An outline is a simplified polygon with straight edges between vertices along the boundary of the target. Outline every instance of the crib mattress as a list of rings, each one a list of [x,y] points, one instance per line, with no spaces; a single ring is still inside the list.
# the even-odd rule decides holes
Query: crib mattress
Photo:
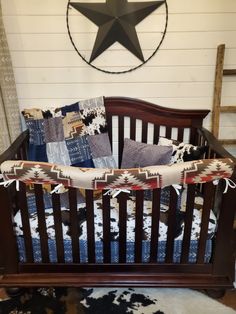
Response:
[[[119,250],[119,205],[115,197],[111,201],[110,221],[111,239],[111,262],[118,262]],[[127,202],[127,233],[126,254],[127,262],[134,262],[135,217],[135,198],[130,196]],[[103,263],[103,235],[102,212],[102,199],[94,200],[94,223],[95,227],[94,232],[95,236],[96,262]],[[150,255],[150,242],[152,209],[152,201],[144,200],[143,223],[143,239],[142,244],[143,248],[142,259],[143,262],[148,262]],[[196,198],[197,203],[194,209],[193,220],[191,234],[191,243],[189,257],[189,262],[195,262],[196,260],[201,221],[201,208],[202,198]],[[78,223],[79,229],[80,261],[86,263],[88,259],[87,254],[87,236],[86,207],[85,202],[78,205]],[[41,262],[41,256],[40,243],[38,229],[38,217],[35,208],[35,201],[30,197],[28,202],[29,210],[31,233],[33,244],[35,262]],[[50,260],[52,262],[57,262],[55,234],[53,209],[48,207],[45,211],[45,216],[47,229]],[[64,243],[65,261],[72,262],[72,249],[70,233],[69,216],[69,210],[63,206],[61,211],[62,217],[62,227]],[[167,214],[164,210],[164,205],[162,209],[159,227],[159,241],[157,259],[158,262],[164,262],[165,258],[165,251],[167,236]],[[21,262],[26,262],[24,241],[22,227],[21,215],[19,210],[14,218],[20,259]],[[211,239],[215,233],[216,225],[216,220],[215,215],[211,211],[208,229],[208,239],[206,244],[205,261],[209,261],[211,254]],[[181,254],[182,242],[184,231],[184,222],[182,222],[176,233],[174,244],[174,262],[179,262]],[[45,202],[47,208],[50,203]]]

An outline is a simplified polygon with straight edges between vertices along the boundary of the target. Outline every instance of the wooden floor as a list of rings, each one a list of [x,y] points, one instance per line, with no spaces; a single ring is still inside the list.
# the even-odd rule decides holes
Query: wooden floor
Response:
[[[234,309],[235,311],[236,309],[236,289],[231,290],[227,291],[227,292],[223,298],[217,300],[220,302],[227,306],[228,306]]]

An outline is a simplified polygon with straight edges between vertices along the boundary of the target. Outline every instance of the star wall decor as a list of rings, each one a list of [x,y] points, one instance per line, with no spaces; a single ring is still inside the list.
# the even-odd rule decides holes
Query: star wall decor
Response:
[[[144,64],[153,56],[160,46],[164,38],[166,30],[168,13],[167,4],[165,0],[140,2],[133,2],[126,0],[106,0],[106,2],[99,3],[71,2],[69,0],[67,8],[67,22],[68,32],[72,43],[75,49],[82,58],[82,59],[95,68],[107,73],[123,73],[134,70]],[[137,25],[157,9],[163,5],[164,3],[166,10],[165,28],[161,40],[154,51],[149,58],[144,58],[139,39],[136,28]],[[69,9],[73,9],[80,13],[98,27],[97,33],[90,57],[88,61],[79,51],[75,43],[71,31],[70,33],[69,16]],[[120,44],[136,57],[137,59],[141,61],[138,65],[127,70],[117,72],[105,70],[92,64],[92,62],[100,56],[104,52],[110,48],[116,41]]]

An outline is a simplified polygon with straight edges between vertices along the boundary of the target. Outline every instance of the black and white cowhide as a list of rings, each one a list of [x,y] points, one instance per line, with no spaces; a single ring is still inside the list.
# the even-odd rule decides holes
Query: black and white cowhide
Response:
[[[202,313],[213,314],[232,314],[236,312],[233,309],[229,308],[199,292],[188,289],[158,288],[90,288],[82,289],[82,298],[79,305],[83,306],[82,311],[78,311],[79,313],[90,314],[191,314],[198,314]]]
[[[159,309],[158,299],[148,294],[148,289],[146,293],[136,291],[135,289],[129,288],[104,288],[97,289],[92,288],[90,289],[83,289],[83,295],[84,299],[80,302],[85,308],[85,314],[103,314],[107,313],[118,314],[133,314],[137,313],[154,314],[164,314],[164,312]]]
[[[161,145],[172,146],[173,149],[170,163],[177,163],[201,159],[206,152],[207,150],[207,146],[194,146],[194,145],[182,142],[179,142],[175,140],[165,138],[160,136],[159,140],[158,145]]]
[[[208,297],[202,293],[193,290],[187,289],[159,288],[104,288],[99,288],[32,288],[24,289],[22,294],[10,298],[0,299],[0,313],[3,314],[67,314],[71,313],[78,314],[199,314],[203,313],[212,314],[236,314],[233,309],[225,306],[219,302]]]

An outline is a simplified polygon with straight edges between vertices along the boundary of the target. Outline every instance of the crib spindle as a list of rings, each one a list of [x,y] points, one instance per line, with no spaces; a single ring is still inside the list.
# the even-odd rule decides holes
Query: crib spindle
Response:
[[[15,155],[15,159],[18,160],[22,159],[21,156],[21,149],[19,148],[16,153]]]
[[[80,255],[79,236],[79,227],[78,229],[79,223],[79,219],[77,211],[77,189],[75,188],[71,188],[70,186],[68,193],[69,200],[70,218],[70,230],[72,245],[72,254],[73,262],[75,263],[79,263],[80,261]]]
[[[94,224],[94,205],[93,190],[87,190],[85,191],[86,199],[87,219],[87,233],[88,253],[88,262],[91,263],[95,263],[95,243]]]
[[[119,205],[119,263],[125,263],[126,261],[126,252],[127,232],[127,199],[128,197],[126,193],[120,193],[117,198]]]
[[[107,120],[108,134],[110,143],[114,143],[113,142],[112,135],[113,137],[112,130],[113,130],[112,125],[112,115],[108,114],[110,115],[107,115]],[[112,147],[111,148],[112,150]]]
[[[177,198],[177,194],[174,188],[171,185],[170,190],[170,201],[168,215],[168,229],[167,234],[166,251],[166,255],[165,259],[166,263],[172,263],[173,261],[174,242],[175,236],[175,228],[172,227],[176,225],[176,214]]]
[[[160,210],[160,201],[161,189],[155,189],[153,190],[152,207],[152,214],[151,233],[150,253],[150,261],[151,263],[157,261],[158,243],[159,230]]]
[[[136,138],[136,119],[132,118],[130,120],[130,139],[135,140]]]
[[[118,143],[119,141],[118,149],[119,163],[119,167],[121,166],[122,156],[124,141],[124,116],[119,116],[118,119]]]
[[[24,183],[20,182],[20,189],[18,193],[19,199],[19,207],[21,215],[22,225],[24,237],[26,260],[28,263],[32,263],[34,260],[33,253],[33,249],[31,233],[30,225],[29,220],[29,216],[27,199],[26,192],[26,187]]]
[[[197,132],[196,128],[192,128],[191,127],[189,136],[189,140],[188,142],[193,144],[196,145],[197,141]]]
[[[18,255],[17,246],[15,239],[14,228],[12,222],[12,218],[13,212],[12,207],[13,203],[10,199],[11,192],[13,184],[9,188],[0,187],[0,199],[2,204],[4,204],[1,212],[0,227],[1,238],[0,245],[0,250],[5,253],[0,255],[0,272],[5,268],[6,273],[17,273],[19,269],[18,259],[19,259]],[[1,240],[4,239],[4,241]]]
[[[60,202],[60,195],[55,193],[53,193],[52,196],[53,216],[54,216],[55,236],[56,244],[57,256],[57,260],[59,263],[63,263],[65,262],[64,251],[63,239],[62,226],[61,205]],[[56,187],[52,185],[52,190]]]
[[[154,144],[158,144],[160,132],[160,126],[155,124],[154,127],[154,135],[153,142]]]
[[[44,263],[48,263],[49,261],[49,255],[48,240],[48,236],[46,228],[45,211],[43,196],[43,190],[42,185],[38,184],[34,184],[35,194],[36,204],[38,219],[38,230],[40,238],[41,253],[42,257],[42,262]]]
[[[142,143],[147,143],[147,139],[148,127],[148,123],[147,123],[143,121],[142,122]]]
[[[111,261],[111,250],[110,241],[111,237],[110,228],[110,196],[108,195],[103,195],[105,194],[104,192],[102,197],[103,209],[103,249],[104,263],[110,263]]]
[[[169,139],[171,139],[172,133],[172,128],[167,126],[166,128],[166,132],[165,137]]]
[[[213,194],[215,190],[215,187],[212,182],[207,182],[206,184],[205,182],[204,195],[203,207],[202,211],[201,228],[198,246],[197,260],[197,264],[204,263],[205,251],[207,236],[208,232],[208,228],[210,213],[213,203],[212,204],[213,198]]]
[[[191,237],[191,233],[193,217],[194,202],[195,196],[195,185],[191,184],[192,185],[188,185],[186,204],[186,208],[184,226],[184,233],[182,246],[181,263],[188,263]]]
[[[143,229],[143,210],[144,196],[144,192],[143,190],[139,190],[137,191],[136,192],[136,204],[135,223],[135,263],[141,263],[142,261],[142,249]]]
[[[180,128],[179,126],[178,131],[177,139],[179,142],[183,142],[184,132],[184,128]]]

